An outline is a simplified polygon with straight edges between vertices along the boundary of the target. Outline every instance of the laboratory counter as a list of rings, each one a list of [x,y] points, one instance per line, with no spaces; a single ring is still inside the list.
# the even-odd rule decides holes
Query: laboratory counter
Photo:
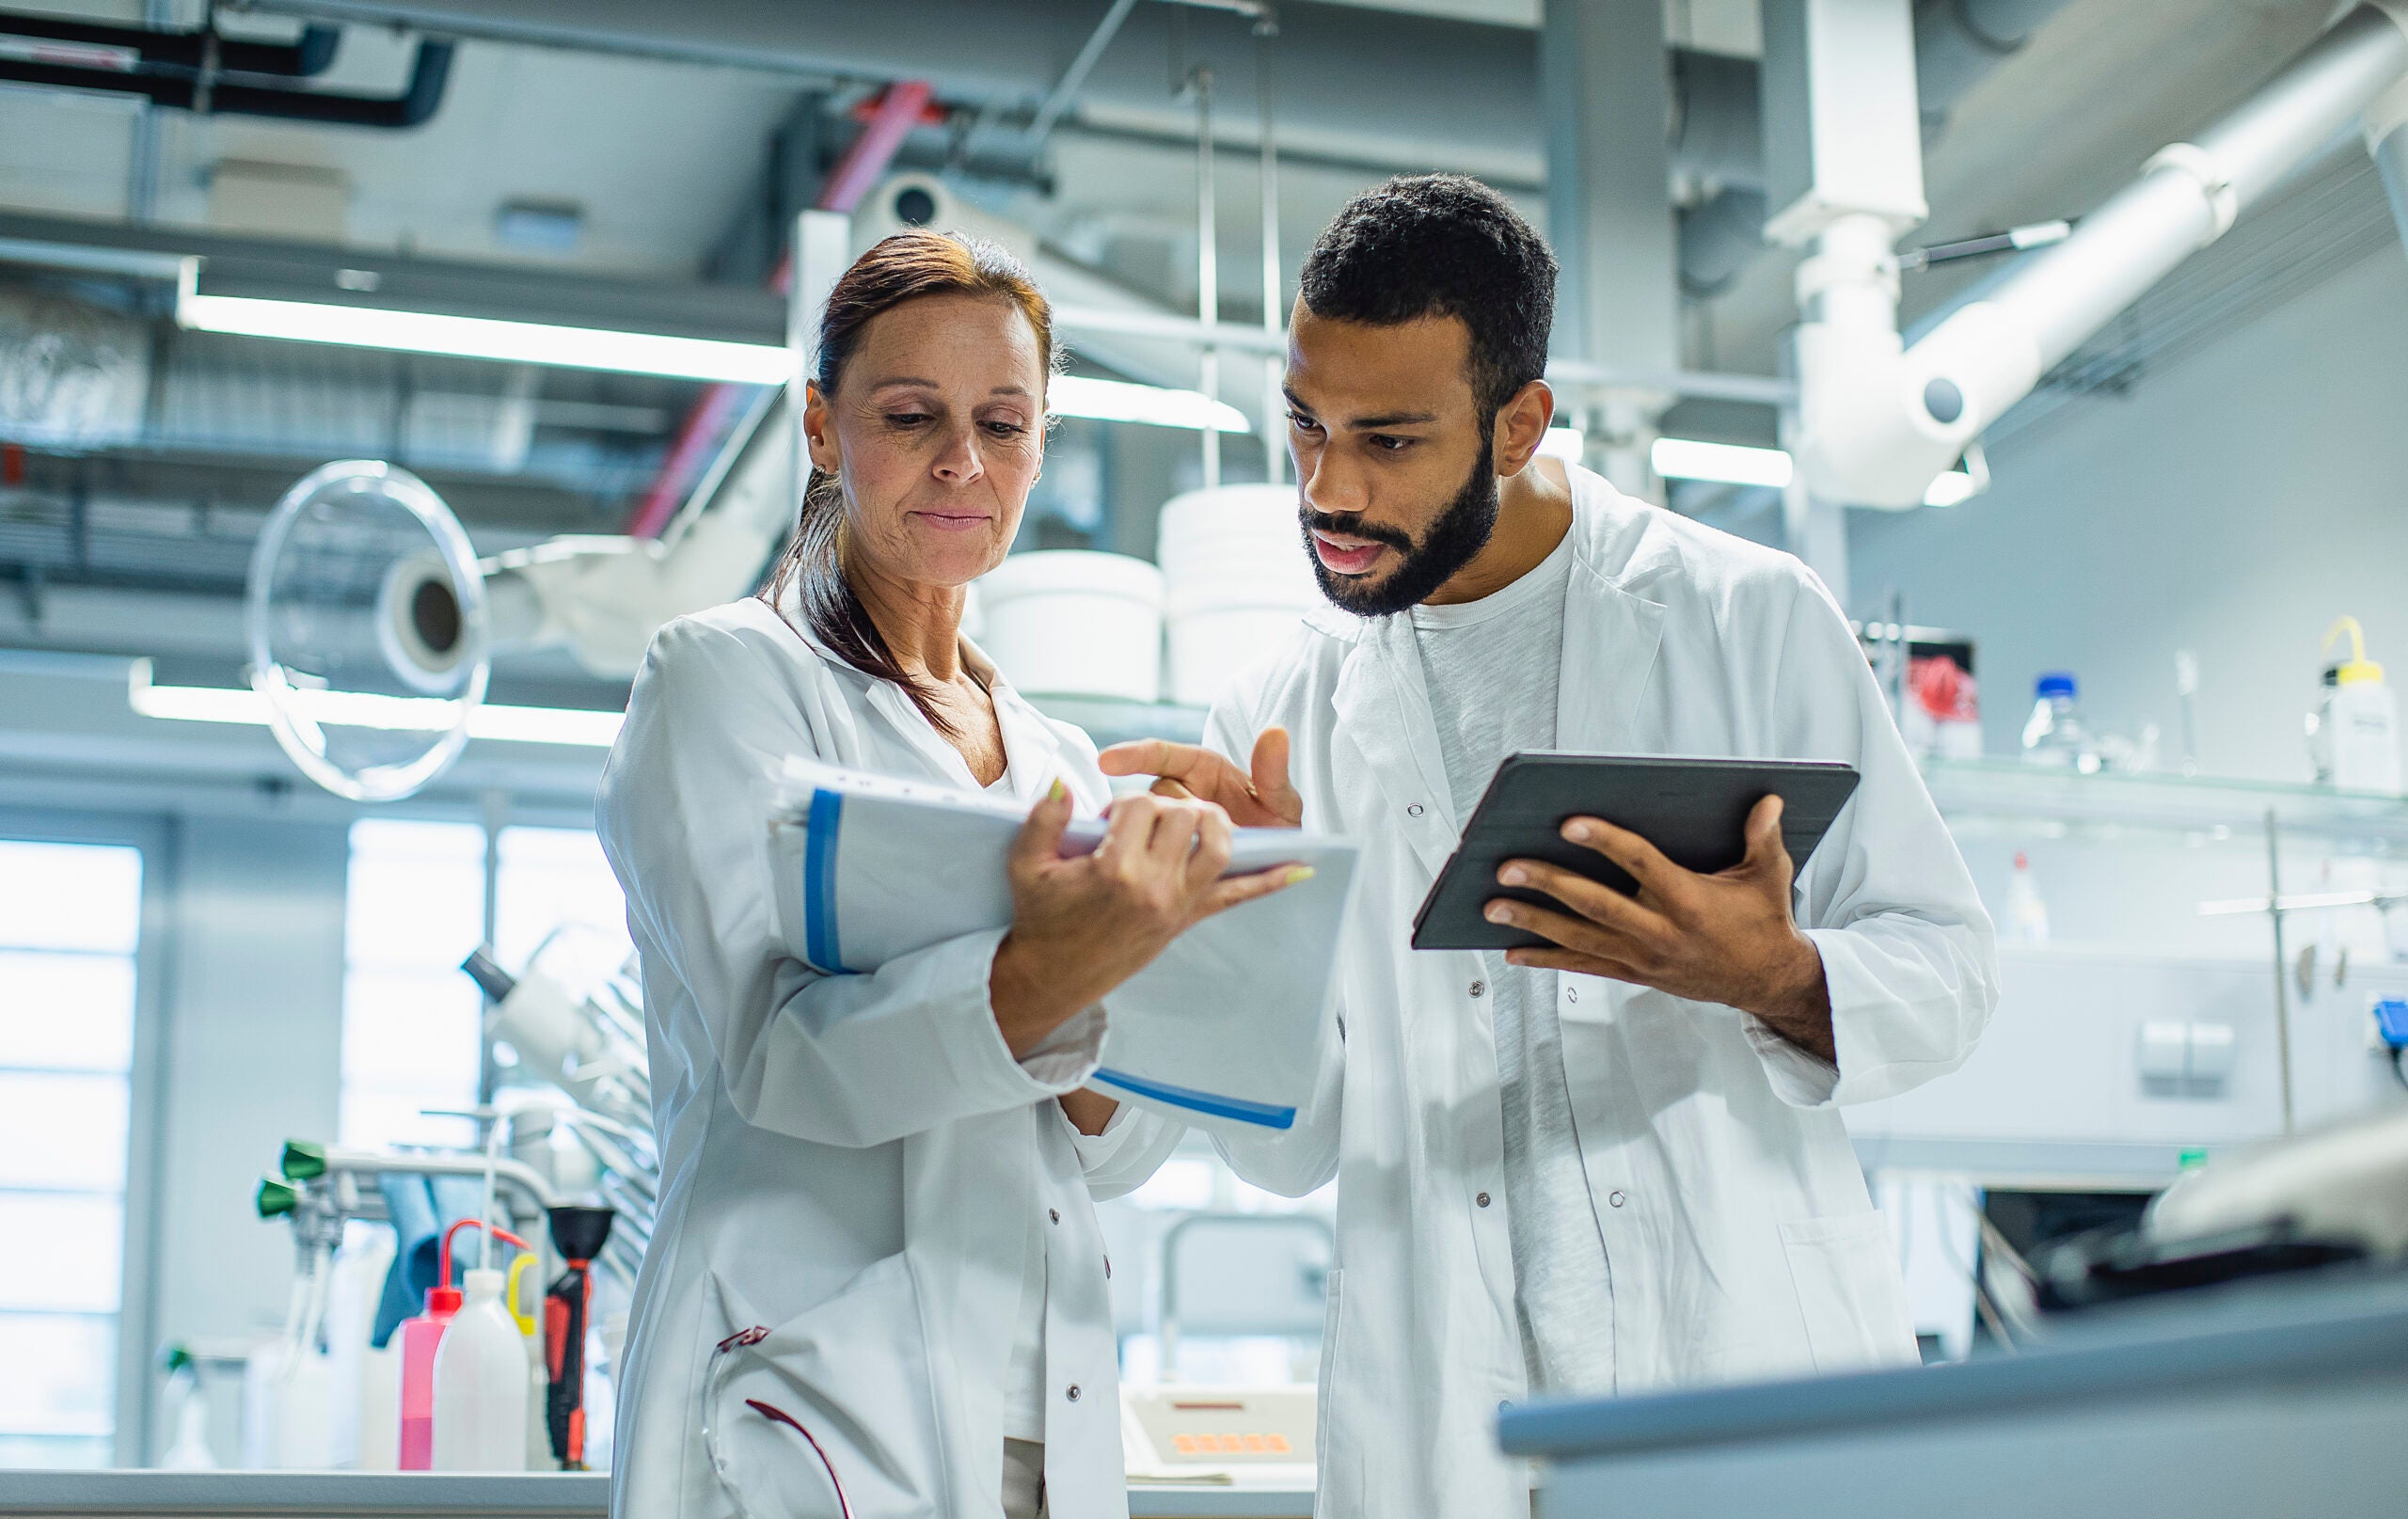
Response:
[[[597,1519],[608,1512],[609,1480],[606,1475],[410,1474],[328,1472],[187,1472],[126,1470],[0,1472],[0,1515],[14,1519]],[[1292,1488],[1142,1485],[1130,1489],[1131,1519],[1310,1519],[1312,1494]]]
[[[1938,1519],[1993,1514],[2115,1514],[2119,1519],[2263,1519],[2278,1515],[2399,1519],[2408,1478],[2408,1276],[2386,1274],[2218,1289],[2158,1297],[2063,1321],[2039,1344],[1959,1364],[1608,1400],[1532,1404],[1503,1415],[1498,1432],[1507,1451],[1545,1461],[1541,1519],[1640,1519],[1779,1512],[1786,1519]]]

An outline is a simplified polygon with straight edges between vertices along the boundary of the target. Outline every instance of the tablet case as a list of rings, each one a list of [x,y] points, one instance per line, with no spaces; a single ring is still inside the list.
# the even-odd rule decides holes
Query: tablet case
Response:
[[[1560,910],[1562,905],[1534,890],[1500,887],[1495,874],[1508,859],[1536,859],[1565,867],[1624,894],[1635,893],[1636,881],[1602,855],[1561,838],[1560,825],[1575,815],[1598,816],[1646,838],[1677,865],[1704,874],[1728,869],[1745,858],[1745,818],[1763,797],[1776,793],[1785,799],[1782,834],[1799,872],[1857,786],[1855,768],[1837,762],[1670,757],[1630,757],[1536,752],[1512,755],[1501,765],[1415,919],[1411,942],[1417,949],[1505,949],[1547,943],[1528,931],[1487,922],[1484,905],[1500,895]]]

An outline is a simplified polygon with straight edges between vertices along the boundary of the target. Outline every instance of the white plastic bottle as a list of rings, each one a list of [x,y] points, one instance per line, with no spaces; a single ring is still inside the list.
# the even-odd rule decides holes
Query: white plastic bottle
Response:
[[[2005,937],[2009,942],[2030,944],[2045,943],[2051,938],[2047,905],[2039,892],[2025,854],[2020,851],[2016,855],[2006,900]]]
[[[2099,752],[2078,710],[2076,678],[2069,672],[2054,672],[2042,674],[2036,684],[2036,705],[2022,734],[2023,757],[2029,763],[2093,773],[2100,767]]]
[[[172,1470],[217,1470],[218,1464],[208,1443],[209,1404],[198,1380],[198,1368],[179,1346],[173,1353],[163,1400],[164,1423],[177,1432],[173,1443],[161,1458],[159,1466]]]
[[[503,1303],[505,1274],[495,1270],[471,1270],[466,1274],[466,1301],[444,1332],[434,1360],[433,1445],[431,1469],[441,1471],[524,1471],[527,1467],[527,1432],[530,1371],[524,1336]]]
[[[2398,795],[2402,786],[2398,712],[2395,696],[2385,683],[2383,666],[2365,657],[2363,630],[2353,617],[2339,618],[2324,639],[2327,649],[2346,635],[2352,656],[2333,668],[2334,684],[2330,687],[2319,725],[2322,752],[2329,757],[2331,783],[2339,789]]]

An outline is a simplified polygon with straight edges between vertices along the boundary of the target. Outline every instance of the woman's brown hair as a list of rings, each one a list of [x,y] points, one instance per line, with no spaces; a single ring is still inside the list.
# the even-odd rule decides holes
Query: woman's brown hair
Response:
[[[986,296],[1009,301],[1028,319],[1050,373],[1054,358],[1050,305],[1019,261],[994,243],[942,232],[916,230],[885,237],[854,263],[833,286],[821,317],[814,381],[823,397],[833,397],[848,362],[872,319],[912,300],[938,295]],[[814,467],[802,498],[797,530],[757,596],[792,625],[782,605],[791,585],[812,634],[852,668],[901,687],[933,725],[948,734],[951,726],[935,706],[930,693],[901,666],[847,578],[840,561],[844,506],[837,478]]]

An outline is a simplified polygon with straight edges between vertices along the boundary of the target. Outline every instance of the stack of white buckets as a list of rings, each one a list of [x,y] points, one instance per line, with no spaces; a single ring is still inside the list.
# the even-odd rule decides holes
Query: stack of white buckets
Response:
[[[983,645],[1013,686],[1028,693],[1155,702],[1164,697],[1194,705],[1209,704],[1239,672],[1279,650],[1293,636],[1300,615],[1321,600],[1300,535],[1295,486],[1260,484],[1227,486],[1181,494],[1162,507],[1158,537],[1160,568],[1132,557],[1083,551],[1038,551],[1014,555],[978,582]]]

